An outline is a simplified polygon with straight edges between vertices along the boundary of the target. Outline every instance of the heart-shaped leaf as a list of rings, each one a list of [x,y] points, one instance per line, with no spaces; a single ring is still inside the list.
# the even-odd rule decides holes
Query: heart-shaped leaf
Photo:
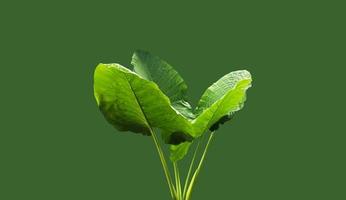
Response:
[[[232,115],[243,107],[244,102],[246,98],[246,91],[251,85],[251,76],[249,72],[245,70],[238,70],[230,73],[226,75],[213,84],[205,91],[200,100],[196,109],[196,113],[197,118],[191,122],[194,129],[193,136],[196,138],[200,136],[207,130],[215,131],[220,125],[231,119]],[[184,158],[187,153],[191,143],[189,142],[185,142],[175,146],[171,147],[171,154],[170,159],[175,162]],[[179,141],[183,142],[183,140]]]
[[[131,63],[134,67],[134,71],[143,78],[147,80],[155,82],[159,87],[162,92],[170,99],[172,106],[187,118],[192,119],[195,117],[191,106],[187,101],[187,86],[183,79],[175,69],[165,61],[158,57],[153,55],[148,52],[142,50],[138,50],[133,54]]]
[[[134,71],[142,77],[147,80],[153,81],[158,85],[161,90],[171,101],[173,107],[183,115],[189,119],[194,119],[195,115],[193,114],[193,110],[191,106],[187,101],[187,86],[183,79],[175,69],[165,61],[158,57],[153,55],[148,52],[142,50],[138,50],[133,54],[131,63],[134,67]],[[170,147],[170,159],[173,161],[177,161],[183,158],[188,151],[190,143],[185,141],[192,141],[192,137],[183,133],[177,132],[172,133],[162,130],[162,137],[165,143],[173,144]]]
[[[151,129],[154,128],[159,128],[168,132],[169,133],[180,132],[188,135],[188,134],[192,132],[191,123],[171,106],[169,98],[165,96],[155,83],[144,79],[135,73],[118,64],[99,64],[95,70],[94,79],[94,94],[101,111],[107,120],[116,128],[121,131],[130,131],[147,135],[150,135]]]
[[[192,122],[195,130],[194,133],[195,133],[194,137],[198,137],[202,134],[207,130],[210,129],[213,131],[217,129],[220,123],[222,124],[231,119],[232,114],[242,108],[244,103],[246,99],[246,91],[251,85],[252,80],[251,75],[248,71],[244,70],[237,71],[231,72],[223,77],[213,84],[205,91],[200,100],[196,108],[196,112],[197,118]]]

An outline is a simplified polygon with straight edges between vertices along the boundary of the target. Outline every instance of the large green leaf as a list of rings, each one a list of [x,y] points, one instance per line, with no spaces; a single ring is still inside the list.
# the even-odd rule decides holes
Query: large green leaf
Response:
[[[196,112],[197,118],[194,120],[192,122],[194,129],[194,133],[193,135],[195,138],[200,136],[207,130],[215,131],[219,126],[219,124],[222,124],[231,119],[233,113],[241,109],[242,108],[246,98],[246,91],[251,85],[251,76],[249,72],[245,70],[241,70],[232,72],[226,75],[213,84],[205,91],[200,100],[196,108]],[[190,142],[185,142],[178,145],[170,147],[171,153],[170,159],[173,161],[177,161],[183,159],[185,155],[186,155],[191,144]],[[179,141],[183,142],[183,140]]]
[[[136,50],[133,55],[131,63],[134,67],[134,71],[139,75],[145,79],[155,82],[166,96],[170,98],[171,102],[179,101],[186,98],[187,86],[183,79],[178,72],[174,70],[172,66],[171,66],[165,61],[158,57],[153,55],[148,52],[140,50]]]
[[[241,109],[246,99],[246,91],[251,85],[251,75],[248,71],[244,70],[238,70],[230,73],[224,76],[216,82],[209,87],[204,93],[201,98],[196,108],[196,112],[197,118],[192,122],[195,129],[195,133],[194,138],[199,136],[209,129],[213,131],[217,129],[219,125],[224,123],[230,119],[233,113]]]
[[[195,117],[192,111],[191,105],[187,101],[187,95],[186,97],[187,90],[187,86],[183,79],[175,69],[165,61],[158,57],[153,55],[148,52],[142,50],[138,50],[133,53],[131,64],[134,66],[134,72],[135,72],[142,77],[147,80],[155,82],[159,87],[162,92],[169,98],[174,108],[189,119],[193,119]]]
[[[187,86],[184,80],[174,68],[165,61],[158,57],[153,55],[148,52],[140,50],[138,50],[133,54],[131,63],[134,67],[134,71],[142,77],[147,80],[153,81],[158,85],[162,92],[166,94],[171,101],[172,105],[176,110],[189,119],[194,119],[195,117],[191,106],[186,99]],[[185,156],[189,149],[190,143],[185,141],[191,141],[193,138],[190,136],[183,133],[177,132],[171,133],[166,131],[162,131],[161,135],[165,142],[170,144],[170,159],[173,161],[177,161],[181,159]]]
[[[130,131],[138,133],[142,133],[146,135],[150,135],[150,129],[155,128],[159,128],[169,133],[175,133],[177,132],[187,134],[192,133],[191,123],[171,106],[169,98],[163,94],[155,83],[144,79],[135,73],[124,67],[118,64],[99,64],[95,70],[94,79],[94,94],[101,111],[107,120],[116,128],[121,131]]]
[[[133,54],[131,63],[134,67],[134,71],[142,77],[147,80],[155,82],[159,87],[163,93],[165,93],[172,103],[172,105],[176,110],[189,119],[194,119],[195,117],[191,106],[186,99],[187,86],[183,79],[175,69],[165,61],[158,57],[153,55],[148,52],[140,50],[138,50]],[[170,149],[170,159],[173,161],[177,161],[181,159],[185,156],[189,149],[190,143],[185,141],[191,141],[193,138],[190,136],[180,132],[176,132],[172,133],[166,131],[162,131],[162,137],[165,142],[171,144]]]

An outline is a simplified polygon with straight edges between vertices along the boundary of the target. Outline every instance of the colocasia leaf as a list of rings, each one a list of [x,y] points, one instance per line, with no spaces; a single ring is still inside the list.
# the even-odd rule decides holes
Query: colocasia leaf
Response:
[[[187,101],[187,86],[183,79],[175,69],[165,61],[158,57],[153,55],[148,52],[140,50],[137,50],[132,57],[131,63],[134,67],[134,71],[145,79],[155,82],[163,93],[169,97],[171,104],[177,111],[188,119],[191,120],[195,118],[192,107]],[[187,134],[179,132],[170,133],[166,131],[162,131],[162,136],[165,142],[169,144],[172,144],[170,148],[171,155],[170,158],[176,161],[182,159],[188,151],[189,145],[178,145],[181,143],[187,141],[191,141],[192,137]]]
[[[179,113],[171,106],[169,98],[164,94],[161,91],[155,83],[144,79],[135,73],[118,64],[99,64],[95,70],[94,79],[94,94],[101,111],[107,120],[117,129],[121,131],[130,131],[147,135],[150,135],[150,130],[153,128],[159,128],[168,132],[169,133],[179,132],[188,134],[188,133],[192,132],[191,124],[184,116]]]
[[[242,108],[244,103],[246,99],[246,91],[251,85],[251,75],[248,71],[244,70],[240,70],[229,73],[210,86],[204,93],[200,99],[195,112],[197,118],[192,122],[195,129],[195,133],[194,137],[198,137],[202,134],[208,129],[212,130],[216,130],[219,126],[219,124],[222,124],[231,119],[231,115]]]
[[[187,86],[183,79],[175,69],[165,61],[158,57],[153,55],[148,52],[140,50],[138,50],[133,54],[131,63],[134,67],[134,72],[135,72],[142,77],[147,80],[155,82],[163,93],[169,98],[173,107],[183,115],[191,120],[195,117],[192,109],[190,105],[187,101]]]

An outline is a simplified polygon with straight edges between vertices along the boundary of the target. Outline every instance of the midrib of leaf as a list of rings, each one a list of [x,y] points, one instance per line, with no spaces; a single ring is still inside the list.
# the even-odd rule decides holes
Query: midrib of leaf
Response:
[[[174,197],[175,191],[168,167],[162,150],[160,146],[157,138],[156,135],[151,126],[139,100],[128,78],[126,73],[122,73],[127,81],[127,83],[131,89],[132,92],[140,109],[145,119],[152,137],[154,141],[156,147],[162,164],[167,181],[172,198]]]
[[[132,92],[136,100],[136,104],[137,102],[139,109],[140,107],[141,112],[143,115],[147,124],[149,129],[152,129],[149,121],[148,120],[148,119],[145,113],[139,100],[132,86],[133,85],[131,85],[126,73],[122,73],[125,78],[127,81],[127,83],[131,89]]]

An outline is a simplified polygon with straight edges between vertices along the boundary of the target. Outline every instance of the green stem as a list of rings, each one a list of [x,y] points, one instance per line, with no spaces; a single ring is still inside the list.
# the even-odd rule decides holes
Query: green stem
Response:
[[[211,132],[211,133],[205,148],[200,161],[198,166],[194,173],[188,188],[186,193],[186,197],[185,200],[190,200],[193,187],[195,183],[197,176],[198,176],[206,156],[209,145],[213,137],[214,133],[215,132]]]
[[[158,141],[157,137],[155,133],[151,128],[150,131],[155,144],[157,150],[161,161],[162,165],[166,178],[168,184],[172,199],[175,199],[175,196],[176,192],[174,187],[172,181],[169,169],[166,162],[163,152]]]
[[[194,152],[189,168],[188,172],[184,185],[183,194],[183,198],[185,198],[186,194],[186,192],[190,178],[192,171],[193,166],[195,161],[196,156],[200,145],[201,139],[199,140]]]
[[[173,162],[174,171],[175,175],[176,185],[176,194],[177,200],[181,200],[182,199],[181,186],[180,176],[179,172],[179,168],[177,162]]]

